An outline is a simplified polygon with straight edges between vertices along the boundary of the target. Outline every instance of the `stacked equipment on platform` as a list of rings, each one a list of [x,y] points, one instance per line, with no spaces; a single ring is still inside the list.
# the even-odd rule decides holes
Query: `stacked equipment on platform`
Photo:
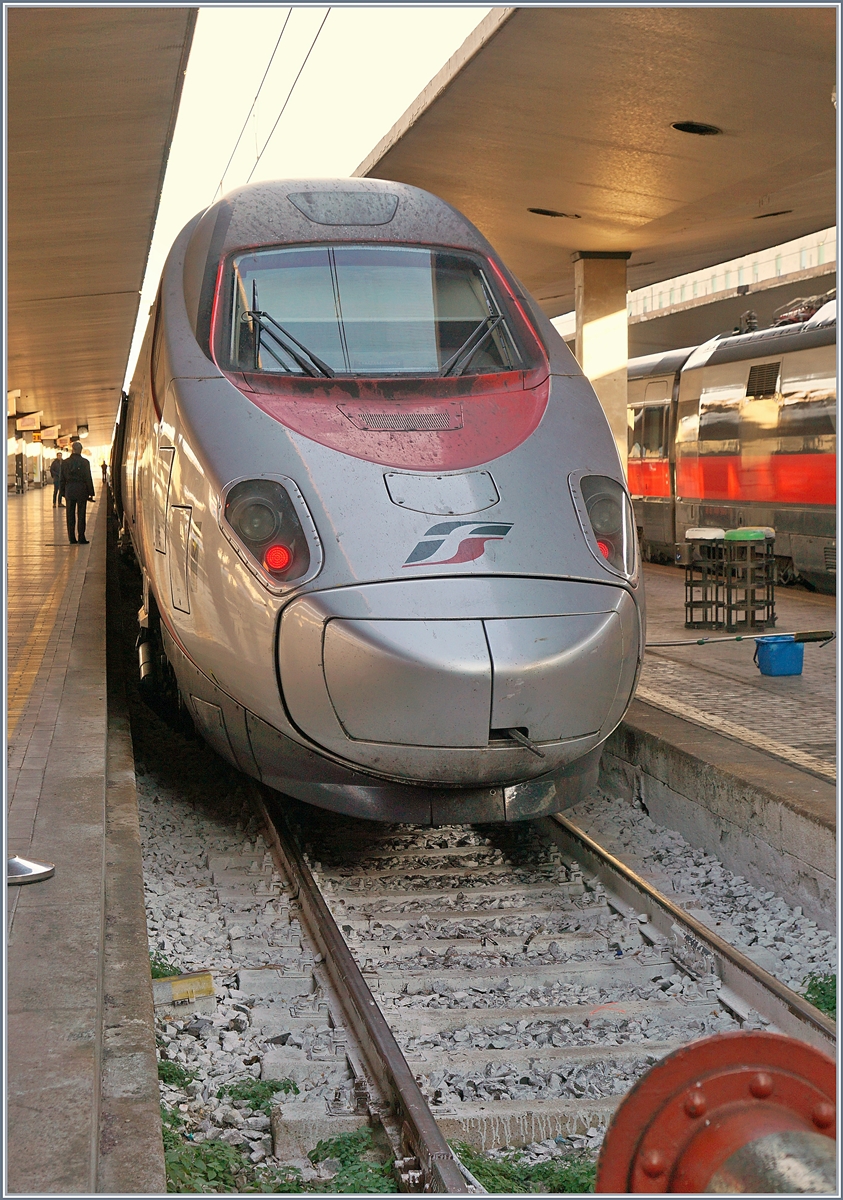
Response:
[[[685,565],[685,627],[695,629],[721,629],[738,633],[775,626],[775,595],[776,563],[774,549],[775,531],[768,527],[746,527],[732,530],[695,528],[686,530],[686,544],[678,548],[677,559]]]

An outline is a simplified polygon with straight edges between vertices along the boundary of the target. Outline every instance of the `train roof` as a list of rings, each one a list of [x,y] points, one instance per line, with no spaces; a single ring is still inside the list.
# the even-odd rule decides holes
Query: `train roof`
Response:
[[[832,324],[836,324],[837,308],[837,302],[835,298],[826,303],[805,322],[805,329],[814,328],[825,327]]]
[[[644,356],[629,360],[628,367],[628,380],[635,380],[660,375],[673,374],[681,368],[697,347],[688,347]]]
[[[805,350],[836,343],[836,301],[832,300],[823,306],[807,322],[764,329],[738,335],[720,335],[696,347],[689,347],[630,359],[628,366],[628,380],[634,380],[673,373],[685,367],[692,369],[713,365]]]
[[[375,179],[343,179],[275,180],[248,185],[232,190],[203,213],[191,236],[191,249],[204,247],[206,255],[217,261],[234,249],[324,241],[410,242],[440,243],[488,253],[492,247],[473,225],[451,205],[428,192],[405,184]]]
[[[774,327],[749,333],[717,338],[699,347],[687,364],[688,368],[692,368],[780,355],[802,350],[807,350],[836,343],[836,320],[815,325],[810,322]]]

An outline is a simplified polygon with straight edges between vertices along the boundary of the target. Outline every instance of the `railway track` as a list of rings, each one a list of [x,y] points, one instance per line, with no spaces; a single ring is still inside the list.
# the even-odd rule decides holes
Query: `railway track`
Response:
[[[606,1125],[623,1094],[656,1060],[697,1037],[741,1027],[780,1029],[834,1054],[834,1025],[560,817],[519,825],[422,829],[365,823],[310,808],[256,786],[145,708],[134,685],[130,693],[143,833],[150,948],[189,971],[210,970],[217,985],[213,1013],[197,1017],[183,1010],[157,1015],[161,1059],[183,1074],[182,1082],[161,1082],[164,1105],[188,1146],[228,1140],[259,1171],[299,1163],[306,1183],[317,1141],[370,1124],[386,1133],[380,1149],[392,1157],[402,1190],[478,1191],[449,1150],[446,1139],[485,1149],[546,1143],[559,1154]],[[291,1080],[298,1092],[277,1091],[271,1117],[234,1091]]]
[[[682,1045],[711,1033],[742,1028],[779,1030],[834,1053],[834,1023],[677,906],[561,816],[519,826],[455,827],[427,830],[377,826],[310,809],[255,787],[253,798],[277,867],[289,878],[308,934],[318,945],[344,1032],[352,1031],[358,1048],[350,1057],[357,1097],[384,1121],[395,1151],[402,1190],[471,1191],[443,1138],[465,1141],[484,1149],[562,1139],[607,1123],[622,1095],[655,1061]],[[292,1122],[302,1107],[291,1103],[280,1110]]]

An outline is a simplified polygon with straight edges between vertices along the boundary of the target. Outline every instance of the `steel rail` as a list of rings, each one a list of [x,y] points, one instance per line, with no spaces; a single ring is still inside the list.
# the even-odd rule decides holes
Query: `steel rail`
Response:
[[[295,886],[306,920],[324,958],[327,971],[344,1007],[349,1025],[357,1037],[366,1059],[366,1064],[385,1095],[391,1098],[401,1128],[403,1141],[408,1142],[420,1166],[425,1191],[450,1194],[471,1194],[462,1172],[434,1118],[390,1027],[375,1000],[331,913],[303,856],[281,805],[272,803],[272,790],[255,783],[251,788],[255,806],[264,824],[271,851],[279,867]]]
[[[588,870],[597,875],[607,888],[639,914],[644,913],[654,930],[676,944],[678,965],[688,972],[688,958],[702,962],[707,957],[712,960],[726,993],[719,998],[730,1008],[736,1000],[771,1022],[782,1032],[798,1038],[834,1056],[836,1048],[836,1027],[835,1022],[661,893],[638,874],[603,848],[586,833],[562,814],[542,819],[546,830],[560,848],[569,853]]]

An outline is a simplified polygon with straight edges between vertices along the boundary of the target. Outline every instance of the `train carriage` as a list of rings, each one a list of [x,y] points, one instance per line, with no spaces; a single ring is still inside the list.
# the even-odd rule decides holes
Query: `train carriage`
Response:
[[[701,346],[630,361],[629,370],[629,484],[645,556],[673,557],[674,547],[689,527],[759,525],[776,529],[776,552],[783,581],[800,578],[822,591],[834,591],[836,575],[836,304],[831,301],[806,322],[711,340]]]

